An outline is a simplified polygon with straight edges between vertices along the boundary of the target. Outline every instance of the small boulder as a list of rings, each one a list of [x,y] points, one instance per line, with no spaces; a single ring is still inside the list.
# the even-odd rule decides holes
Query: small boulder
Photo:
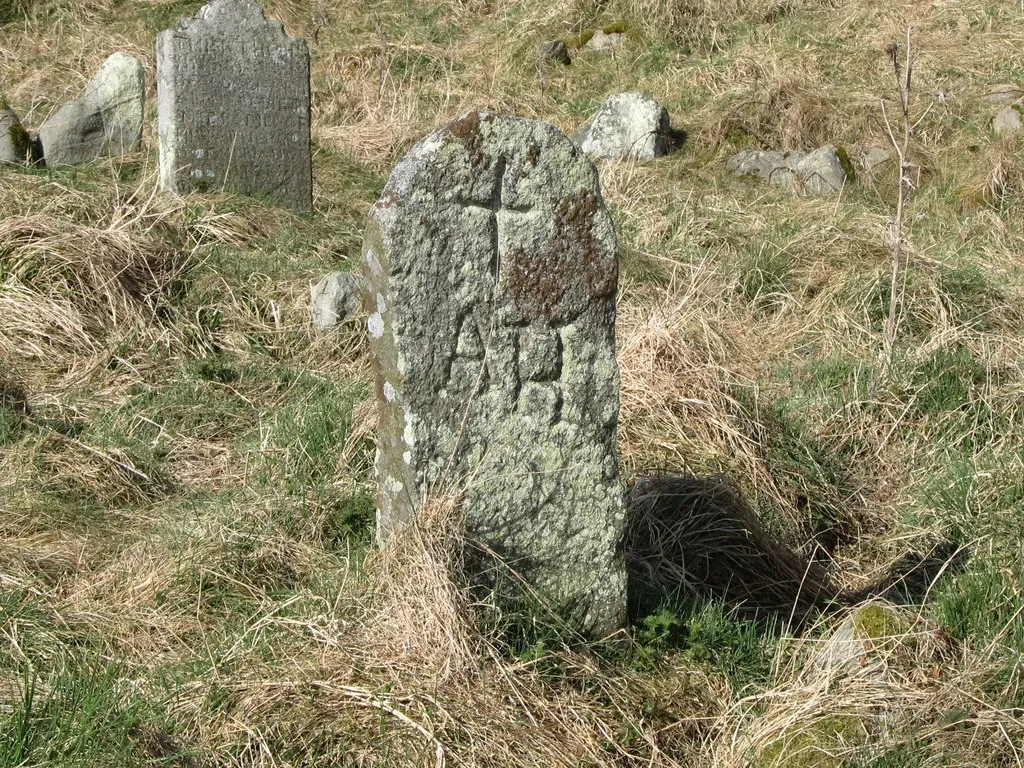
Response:
[[[777,186],[794,191],[803,191],[812,195],[820,195],[841,189],[848,179],[836,146],[826,145],[809,153],[795,151],[784,153],[774,151],[744,150],[732,156],[726,163],[727,170],[737,176],[744,177],[754,176],[765,180]]]
[[[812,195],[822,195],[841,190],[848,180],[847,173],[837,148],[833,145],[825,145],[807,154],[797,162],[795,170],[803,184],[803,190]]]
[[[145,77],[143,65],[135,56],[121,52],[112,55],[104,62],[79,97],[68,102],[55,114],[45,121],[38,131],[47,165],[75,164],[106,156],[120,156],[136,149],[140,145],[145,93]]]
[[[895,155],[891,148],[881,144],[875,144],[862,151],[859,158],[861,168],[864,172],[870,175],[875,175],[881,171],[895,159]]]
[[[335,272],[326,276],[315,286],[311,288],[311,300],[313,324],[317,330],[328,330],[358,314],[362,304],[362,296],[366,289],[365,279],[360,275],[349,272]]]
[[[563,40],[554,40],[545,43],[542,49],[542,56],[555,62],[569,66],[572,62],[568,47]]]
[[[597,29],[590,38],[583,46],[583,50],[590,50],[597,51],[617,48],[626,41],[626,34],[619,32],[606,33],[604,30]]]
[[[1005,107],[994,117],[992,127],[996,135],[1001,136],[1009,135],[1020,131],[1022,126],[1022,112],[1024,108],[1020,103],[1015,103]]]
[[[30,155],[31,145],[30,139],[17,114],[0,98],[0,163],[10,163],[23,164]]]
[[[573,139],[586,154],[594,158],[613,159],[633,158],[643,160],[652,160],[668,153],[671,133],[668,111],[649,95],[635,92],[614,94],[604,102],[592,122]]]
[[[1020,86],[1013,84],[1004,83],[994,85],[989,88],[985,99],[991,104],[996,105],[1008,105],[1024,97],[1024,90]]]

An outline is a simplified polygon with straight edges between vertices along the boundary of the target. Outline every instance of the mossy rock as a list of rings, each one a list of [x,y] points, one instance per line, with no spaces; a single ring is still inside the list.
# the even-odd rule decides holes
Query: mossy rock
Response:
[[[627,34],[629,31],[629,25],[624,21],[617,21],[606,26],[588,29],[575,36],[563,39],[566,46],[577,50],[582,49],[594,36],[599,31],[608,35],[615,34]]]
[[[786,729],[762,751],[753,764],[757,768],[839,768],[848,764],[843,748],[860,746],[865,743],[868,735],[864,722],[856,714],[830,714],[804,724],[798,724]]]

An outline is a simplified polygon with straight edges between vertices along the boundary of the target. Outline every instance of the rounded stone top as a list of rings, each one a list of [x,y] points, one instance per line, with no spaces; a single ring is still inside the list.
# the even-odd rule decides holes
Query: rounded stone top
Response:
[[[214,0],[202,7],[197,13],[195,18],[213,21],[224,19],[234,23],[247,21],[261,24],[267,20],[261,6],[251,0]]]

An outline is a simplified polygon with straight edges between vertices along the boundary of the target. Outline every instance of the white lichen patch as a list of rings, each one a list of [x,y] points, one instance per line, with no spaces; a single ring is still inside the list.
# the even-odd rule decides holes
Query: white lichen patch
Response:
[[[404,421],[405,425],[403,433],[403,439],[406,445],[412,447],[415,439],[414,418],[410,412],[406,411],[404,414]]]
[[[382,337],[384,332],[384,323],[383,318],[380,313],[373,313],[368,317],[367,324],[369,334],[374,338],[378,339]]]

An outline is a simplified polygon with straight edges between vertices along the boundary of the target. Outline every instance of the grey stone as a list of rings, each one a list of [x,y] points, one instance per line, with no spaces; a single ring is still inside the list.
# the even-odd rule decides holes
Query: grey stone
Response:
[[[799,152],[784,153],[775,151],[743,150],[729,158],[725,168],[734,175],[741,177],[757,177],[781,187],[795,189],[799,182],[795,172],[796,165],[805,157],[805,153]]]
[[[670,126],[668,111],[649,95],[635,92],[614,94],[604,102],[593,120],[575,139],[583,151],[594,158],[613,159],[634,158],[644,160],[651,160],[668,153]]]
[[[833,145],[825,145],[807,154],[797,162],[794,170],[802,183],[803,191],[812,195],[822,195],[841,190],[847,182],[847,174],[840,159],[837,148]]]
[[[726,169],[737,176],[753,176],[761,178],[783,188],[813,195],[820,195],[840,190],[848,180],[836,146],[826,145],[809,153],[793,151],[785,153],[773,151],[744,150],[733,155],[726,163]]]
[[[565,42],[561,40],[553,40],[545,43],[542,49],[543,56],[556,62],[566,65],[570,65],[572,61],[568,48]]]
[[[162,32],[157,39],[158,118],[160,149],[160,178],[163,188],[176,193],[222,189],[268,197],[283,205],[307,212],[312,206],[312,182],[310,144],[309,56],[305,40],[287,36],[280,21],[267,21],[260,6],[250,0],[214,0],[200,9],[194,18],[180,21],[174,29]]]
[[[612,49],[618,47],[626,41],[626,35],[623,33],[607,33],[599,29],[594,32],[592,36],[583,46],[583,50],[595,50],[595,51]]]
[[[145,73],[142,63],[132,54],[118,52],[106,59],[79,97],[66,103],[40,127],[38,133],[45,161],[48,165],[77,164],[108,156],[119,156],[135,150],[140,146],[145,94]]]
[[[999,136],[1009,135],[1020,131],[1022,126],[1022,111],[1024,111],[1024,106],[1016,103],[1005,107],[993,118],[993,131]]]
[[[311,288],[311,302],[313,325],[318,330],[328,330],[357,314],[361,308],[366,287],[366,281],[361,275],[348,272],[336,272],[326,276],[316,285]]]
[[[15,111],[6,106],[2,99],[0,99],[0,163],[24,163],[30,154],[30,139]]]
[[[890,147],[879,144],[876,144],[869,147],[860,154],[860,164],[862,169],[869,174],[876,174],[882,170],[887,166],[892,164],[895,158],[895,154]]]
[[[597,170],[564,135],[546,123],[474,111],[422,139],[397,165],[368,219],[361,262],[368,281],[368,328],[381,408],[376,466],[379,487],[378,536],[382,541],[410,520],[427,497],[454,491],[460,495],[469,537],[483,542],[559,607],[569,609],[594,635],[614,631],[624,622],[625,576],[618,547],[623,531],[624,503],[617,462],[618,374],[615,352],[616,241],[613,225],[600,194]]]
[[[1008,105],[1024,97],[1024,90],[1020,86],[1013,84],[1004,83],[994,85],[989,88],[985,99],[991,104],[996,105]]]

